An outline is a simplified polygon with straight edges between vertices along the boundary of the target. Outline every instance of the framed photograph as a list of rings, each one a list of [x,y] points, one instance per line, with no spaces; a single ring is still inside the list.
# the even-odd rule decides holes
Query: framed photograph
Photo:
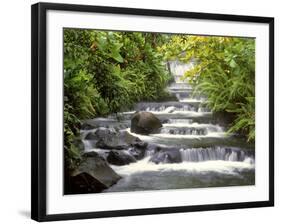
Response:
[[[32,6],[32,220],[45,221],[182,212],[274,206],[274,18],[158,10],[46,3],[39,3]]]

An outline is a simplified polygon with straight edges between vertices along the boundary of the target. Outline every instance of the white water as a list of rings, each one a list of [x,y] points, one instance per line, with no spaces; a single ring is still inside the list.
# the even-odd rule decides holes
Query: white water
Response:
[[[128,133],[139,138],[144,141],[149,141],[147,142],[153,141],[154,137],[161,138],[166,138],[183,139],[198,139],[214,137],[217,138],[223,138],[228,137],[227,133],[225,132],[211,132],[205,135],[195,135],[189,134],[191,135],[169,134],[164,134],[164,133],[145,135],[138,134],[131,132],[129,127],[128,129],[126,129]]]
[[[183,99],[179,99],[180,102],[189,103],[201,103],[206,101],[202,98],[200,99],[192,98],[187,98]]]
[[[180,149],[180,151],[181,157],[183,161],[194,162],[198,162],[214,160],[233,161],[233,162],[238,161],[244,161],[250,157],[246,156],[244,152],[242,151],[231,149],[227,149],[224,147],[217,147],[215,148],[196,148]]]
[[[188,63],[190,64],[183,63],[179,61],[170,61],[169,64],[171,73],[174,75],[175,81],[177,83],[183,83],[187,81],[182,80],[182,78],[186,71],[187,71],[193,68],[194,64],[192,63]]]
[[[212,114],[212,112],[204,112],[190,111],[186,111],[176,110],[170,113],[164,112],[166,111],[154,111],[146,110],[149,112],[154,112],[152,113],[156,115],[159,114],[164,115],[175,114],[184,115],[188,117],[194,117],[207,116]],[[122,114],[129,115],[136,113],[136,111],[127,111],[129,112],[125,112]]]
[[[222,173],[231,174],[235,174],[239,171],[245,169],[254,169],[254,165],[250,162],[245,161],[241,162],[234,162],[218,160],[214,161],[194,162],[187,162],[168,164],[170,163],[164,164],[154,164],[153,162],[149,162],[150,158],[151,157],[147,157],[142,160],[123,166],[111,166],[116,172],[122,176],[126,176],[138,173],[149,172],[162,172],[177,171],[181,170],[187,172],[194,172],[192,173],[201,172],[208,172],[212,171]]]
[[[174,106],[170,106],[166,107],[167,106],[155,107],[149,107],[149,106],[144,109],[146,111],[156,113],[162,112],[165,113],[172,113],[176,111],[195,111],[195,108],[191,106],[187,105],[182,106],[184,107],[178,108]]]
[[[85,152],[95,152],[99,154],[101,154],[109,152],[110,150],[103,149],[90,147],[91,148],[86,149]]]
[[[162,134],[164,133],[158,134],[152,134],[149,136],[154,137],[167,138],[184,139],[190,139],[190,138],[194,139],[198,139],[214,137],[215,138],[223,138],[227,137],[227,134],[224,132],[212,132],[205,135],[200,135],[190,134],[184,135],[180,134],[174,135],[176,134]]]
[[[191,119],[169,119],[168,123],[163,125],[173,124],[177,125],[175,124],[180,124],[187,125],[193,123],[193,120]]]
[[[159,134],[142,135],[130,132],[130,128],[124,129],[130,134],[139,138],[143,141],[154,144],[162,148],[172,145],[178,146],[177,152],[180,157],[182,162],[178,163],[169,163],[168,152],[164,152],[164,161],[157,164],[150,161],[158,152],[154,149],[146,150],[144,158],[136,162],[121,166],[110,165],[115,171],[115,172],[123,177],[117,184],[108,189],[108,191],[125,191],[159,189],[186,188],[210,186],[224,186],[252,184],[254,183],[255,160],[253,155],[246,155],[247,151],[244,152],[243,149],[232,147],[228,148],[224,147],[214,147],[196,148],[188,147],[190,142],[198,142],[211,141],[207,138],[223,141],[229,137],[226,133],[223,127],[216,124],[212,124],[210,119],[212,114],[207,108],[200,105],[207,100],[203,97],[198,97],[192,98],[187,94],[182,94],[192,90],[191,86],[181,79],[184,73],[194,65],[176,62],[170,62],[170,68],[175,78],[176,82],[171,84],[167,89],[178,97],[179,102],[162,102],[164,103],[151,102],[147,103],[143,102],[138,104],[136,110],[147,111],[165,118],[165,122]],[[86,151],[92,151],[96,152],[105,158],[108,150],[94,148],[91,141],[83,140]],[[200,123],[194,122],[195,118],[199,122],[203,119],[199,118],[203,116],[206,123]],[[125,115],[131,115],[137,111],[122,112]],[[194,129],[194,133],[189,134],[189,129]],[[175,130],[171,135],[170,130]],[[200,130],[204,130],[201,134]]]
[[[84,140],[86,139],[82,140],[84,147],[85,152],[89,152],[90,150],[94,148],[95,141],[93,144],[93,141],[89,140]]]
[[[224,128],[218,125],[208,124],[200,124],[196,122],[192,123],[191,124],[188,120],[187,122],[181,121],[183,122],[173,123],[169,123],[163,124],[163,127],[188,127],[199,128],[214,129],[218,131],[216,132],[223,132]]]

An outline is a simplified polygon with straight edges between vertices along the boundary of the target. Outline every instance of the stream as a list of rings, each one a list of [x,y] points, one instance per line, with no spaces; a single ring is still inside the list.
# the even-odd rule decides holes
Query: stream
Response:
[[[178,101],[158,102],[140,102],[135,105],[134,110],[130,111],[122,112],[122,120],[117,120],[113,115],[106,118],[97,118],[87,122],[100,127],[113,128],[118,127],[118,131],[124,131],[153,146],[164,146],[177,151],[181,162],[175,163],[171,163],[168,154],[164,154],[164,159],[158,164],[151,161],[156,152],[154,147],[148,147],[143,158],[135,162],[120,166],[110,164],[110,166],[116,173],[122,177],[117,183],[103,191],[107,192],[175,189],[192,188],[255,185],[255,159],[254,146],[247,143],[245,139],[238,136],[226,134],[226,128],[224,124],[216,119],[211,111],[202,104],[207,100],[202,96],[193,96],[192,91],[192,87],[181,79],[185,71],[189,69],[192,64],[183,64],[177,61],[172,61],[169,65],[170,71],[174,77],[174,82],[169,85],[167,89],[170,93],[177,97]],[[131,117],[137,111],[143,111],[152,112],[161,122],[163,126],[159,133],[147,135],[134,134],[130,132],[130,127]],[[94,151],[103,156],[110,151],[105,149],[97,148],[93,142],[84,139],[83,141],[86,152]],[[83,137],[91,130],[86,130],[81,132]]]

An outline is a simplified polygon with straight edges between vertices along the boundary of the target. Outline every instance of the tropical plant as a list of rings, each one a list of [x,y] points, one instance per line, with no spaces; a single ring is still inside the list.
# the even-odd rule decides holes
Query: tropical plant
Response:
[[[193,68],[185,73],[184,78],[194,86],[195,94],[203,94],[208,98],[207,102],[207,106],[215,112],[235,113],[235,119],[228,131],[229,133],[238,132],[248,135],[248,141],[253,141],[255,137],[255,40],[251,38],[221,37],[205,36],[178,35],[172,37],[170,41],[161,48],[167,60],[172,59],[178,59],[184,62],[189,63],[193,62]]]
[[[163,57],[158,51],[158,47],[163,44],[168,37],[160,34],[132,32],[114,32],[74,29],[64,29],[64,140],[66,164],[66,168],[71,170],[75,168],[80,160],[80,154],[76,142],[79,135],[80,124],[83,120],[113,113],[117,113],[131,107],[136,102],[143,100],[156,100],[167,96],[165,89],[167,83],[171,77],[166,70]]]

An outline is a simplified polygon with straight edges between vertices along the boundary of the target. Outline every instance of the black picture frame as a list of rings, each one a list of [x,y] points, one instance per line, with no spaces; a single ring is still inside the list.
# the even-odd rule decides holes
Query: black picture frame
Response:
[[[32,154],[31,159],[32,163],[31,170],[32,179],[31,186],[31,193],[32,197],[31,204],[31,218],[38,221],[47,221],[109,217],[170,213],[201,211],[246,208],[263,207],[274,206],[274,18],[266,17],[262,17],[201,13],[177,11],[169,11],[144,9],[111,7],[80,5],[47,3],[37,3],[32,6],[32,12],[31,23],[32,27],[31,36],[32,45],[31,52],[32,66],[31,64],[32,87],[31,91],[32,99],[31,111],[32,143]],[[46,85],[46,14],[48,10],[58,10],[78,12],[94,12],[129,15],[154,16],[200,19],[222,21],[249,22],[269,24],[269,115],[269,119],[268,123],[269,127],[269,200],[263,201],[236,203],[214,204],[190,206],[163,207],[155,208],[143,208],[137,209],[79,213],[57,214],[48,215],[46,211],[46,146],[47,142],[46,133],[47,124]]]

